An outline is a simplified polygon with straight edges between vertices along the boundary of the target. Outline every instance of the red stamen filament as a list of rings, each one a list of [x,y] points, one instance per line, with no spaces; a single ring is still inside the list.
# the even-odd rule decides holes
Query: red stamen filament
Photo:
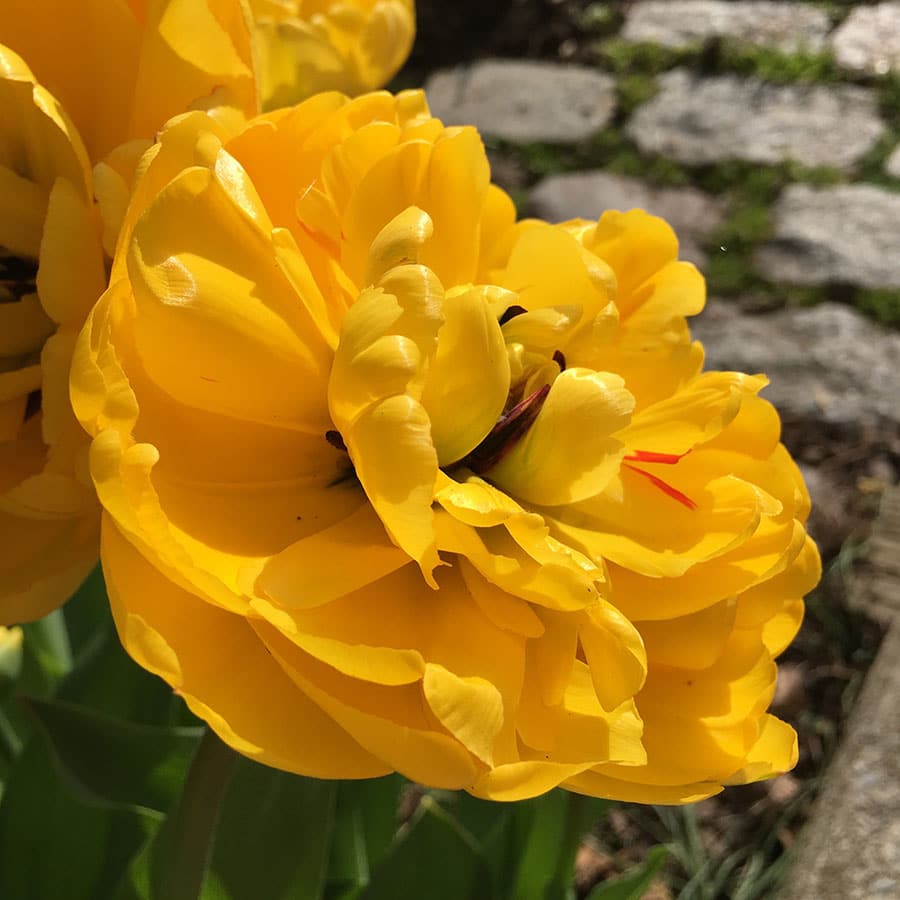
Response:
[[[646,478],[656,487],[689,509],[693,510],[697,508],[697,504],[692,499],[663,480],[652,474],[643,470],[630,465],[626,463],[625,467],[638,474]]]
[[[625,462],[624,467],[649,480],[653,485],[667,495],[691,510],[697,509],[697,504],[692,499],[659,477]],[[673,454],[636,450],[624,457],[626,461],[672,465],[676,463],[690,452],[689,450],[682,454]]]
[[[689,450],[681,454],[673,454],[649,451],[635,450],[630,454],[625,456],[624,459],[630,461],[649,463],[657,463],[669,465],[674,465],[691,452]]]

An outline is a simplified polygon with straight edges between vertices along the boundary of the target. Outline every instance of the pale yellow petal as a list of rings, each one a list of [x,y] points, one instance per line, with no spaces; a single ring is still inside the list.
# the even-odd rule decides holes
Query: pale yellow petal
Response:
[[[513,496],[528,502],[547,506],[577,502],[599,493],[616,473],[624,453],[624,446],[612,435],[627,424],[634,400],[619,377],[584,369],[566,369],[554,382],[537,418],[525,435],[499,463],[490,470],[489,478]]]
[[[509,391],[510,373],[503,335],[482,288],[474,287],[467,290],[447,293],[443,306],[444,323],[439,331],[437,352],[429,370],[421,400],[431,422],[432,438],[441,466],[446,466],[462,458],[479,444],[493,428],[506,403]]]

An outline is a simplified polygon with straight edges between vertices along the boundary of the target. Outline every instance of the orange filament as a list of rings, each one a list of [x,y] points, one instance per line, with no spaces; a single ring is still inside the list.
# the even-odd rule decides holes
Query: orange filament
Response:
[[[625,462],[625,467],[649,480],[654,486],[689,509],[693,510],[697,508],[697,504],[689,497],[659,477]],[[624,457],[626,461],[672,465],[676,463],[690,452],[689,450],[681,454],[672,454],[649,451],[636,450]]]

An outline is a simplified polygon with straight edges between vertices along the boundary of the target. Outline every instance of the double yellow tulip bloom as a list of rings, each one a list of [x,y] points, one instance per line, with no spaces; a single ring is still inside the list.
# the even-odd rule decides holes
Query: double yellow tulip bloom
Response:
[[[677,240],[665,223],[639,211],[555,226],[516,219],[510,198],[492,184],[481,140],[472,128],[447,128],[431,116],[421,92],[347,98],[333,92],[254,119],[236,136],[200,111],[170,121],[144,162],[110,281],[79,342],[71,372],[76,415],[93,437],[91,473],[103,505],[103,567],[120,636],[137,662],[164,677],[231,746],[268,764],[317,777],[362,778],[397,770],[417,781],[497,799],[520,799],[560,785],[585,793],[646,802],[683,803],[790,768],[797,758],[794,732],[766,712],[775,685],[775,659],[801,624],[803,595],[818,579],[818,556],[803,527],[809,502],[798,471],[779,441],[779,417],[757,394],[765,378],[702,370],[702,348],[691,341],[685,318],[704,306],[704,282],[692,265],[677,260]]]

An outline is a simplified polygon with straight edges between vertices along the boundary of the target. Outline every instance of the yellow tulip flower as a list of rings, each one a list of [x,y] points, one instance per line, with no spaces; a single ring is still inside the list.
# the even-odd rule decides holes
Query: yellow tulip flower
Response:
[[[99,542],[99,511],[87,467],[87,440],[71,412],[68,397],[68,370],[75,339],[91,306],[107,286],[106,267],[114,248],[138,159],[167,117],[195,106],[207,109],[231,125],[256,112],[256,87],[251,64],[251,23],[240,0],[171,0],[154,4],[108,0],[4,0],[0,8],[0,539],[4,548],[0,570],[0,622],[37,619],[68,598],[96,562]]]
[[[347,98],[330,93],[253,120],[236,136],[199,111],[171,121],[145,160],[113,266],[111,286],[92,313],[75,349],[71,389],[76,415],[92,436],[91,471],[104,511],[101,556],[122,643],[140,664],[165,678],[229,745],[268,764],[317,777],[363,778],[395,770],[426,784],[508,801],[560,786],[592,794],[651,802],[686,802],[793,765],[794,732],[766,713],[774,682],[774,657],[792,637],[819,562],[802,526],[808,506],[801,479],[778,439],[778,418],[758,394],[764,378],[702,371],[702,349],[691,342],[685,318],[703,307],[703,279],[677,256],[677,242],[666,224],[639,211],[557,226],[516,220],[511,200],[492,184],[479,135],[432,119],[420,91]]]
[[[400,68],[410,53],[415,33],[415,0],[249,0],[255,23],[254,38],[259,61],[260,85],[264,108],[272,108],[298,102],[319,91],[336,90],[352,95],[382,87]]]

